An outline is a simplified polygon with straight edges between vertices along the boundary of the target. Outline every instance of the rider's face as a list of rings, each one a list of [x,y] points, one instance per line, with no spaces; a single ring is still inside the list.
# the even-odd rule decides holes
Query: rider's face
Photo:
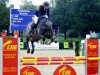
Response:
[[[46,6],[45,5],[45,9],[48,9],[50,7]]]
[[[32,20],[34,20],[34,16],[32,16]]]

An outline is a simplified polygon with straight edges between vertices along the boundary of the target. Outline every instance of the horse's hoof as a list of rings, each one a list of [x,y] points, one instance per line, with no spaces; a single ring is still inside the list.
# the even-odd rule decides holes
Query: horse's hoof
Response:
[[[30,50],[28,50],[27,52],[29,55],[30,51]]]
[[[57,41],[53,41],[56,43],[57,43]]]
[[[31,53],[32,55],[34,52],[34,50],[32,50]]]

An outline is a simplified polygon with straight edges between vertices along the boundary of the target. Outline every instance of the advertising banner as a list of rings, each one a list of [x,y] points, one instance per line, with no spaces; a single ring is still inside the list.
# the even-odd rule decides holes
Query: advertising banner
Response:
[[[31,66],[27,66],[23,68],[20,70],[20,75],[41,75],[40,71],[36,68]]]
[[[1,74],[6,75],[18,75],[18,39],[14,38],[3,38],[3,47],[2,45],[3,53],[2,57],[3,56],[2,58],[3,60],[2,71],[3,73]]]
[[[60,66],[55,70],[53,75],[77,75],[75,70],[70,66],[68,65],[64,65]]]
[[[32,10],[28,10],[16,9],[11,9],[10,16],[10,30],[13,30],[24,31],[29,22],[33,21],[32,20],[32,17],[35,13],[36,12]]]
[[[98,40],[96,39],[88,39],[87,42],[87,57],[98,57],[98,50],[99,52],[98,47]],[[87,60],[87,75],[97,75],[98,73],[98,64],[99,66],[98,60]]]
[[[48,50],[49,49],[50,50],[57,49],[58,51],[59,47],[59,43],[54,43],[54,42],[49,45],[45,44],[43,44],[35,42],[34,45],[35,45],[35,49],[38,50],[38,49],[41,50],[41,49],[44,50]],[[30,41],[29,44],[29,46],[32,50],[32,46]]]

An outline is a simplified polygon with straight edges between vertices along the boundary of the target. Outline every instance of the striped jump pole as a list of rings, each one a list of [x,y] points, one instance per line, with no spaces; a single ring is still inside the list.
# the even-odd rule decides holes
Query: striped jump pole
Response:
[[[62,64],[60,65],[71,64],[85,64],[85,61],[69,61],[71,62],[65,61],[55,61],[57,62],[53,61],[41,61],[37,62],[22,62],[19,64],[24,65],[58,65]]]
[[[90,58],[84,57],[24,57],[20,59],[22,63],[23,62],[31,62],[44,61],[68,61],[75,60],[73,61],[86,60],[98,60],[99,62],[100,58],[100,57],[88,57]]]

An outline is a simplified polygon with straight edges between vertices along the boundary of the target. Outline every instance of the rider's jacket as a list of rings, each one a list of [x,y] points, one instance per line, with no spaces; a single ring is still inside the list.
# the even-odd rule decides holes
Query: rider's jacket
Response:
[[[38,12],[37,10],[35,14],[37,15],[36,16],[40,17],[46,15],[47,15],[49,19],[49,7],[48,9],[44,9],[44,6],[40,5],[39,8]]]

